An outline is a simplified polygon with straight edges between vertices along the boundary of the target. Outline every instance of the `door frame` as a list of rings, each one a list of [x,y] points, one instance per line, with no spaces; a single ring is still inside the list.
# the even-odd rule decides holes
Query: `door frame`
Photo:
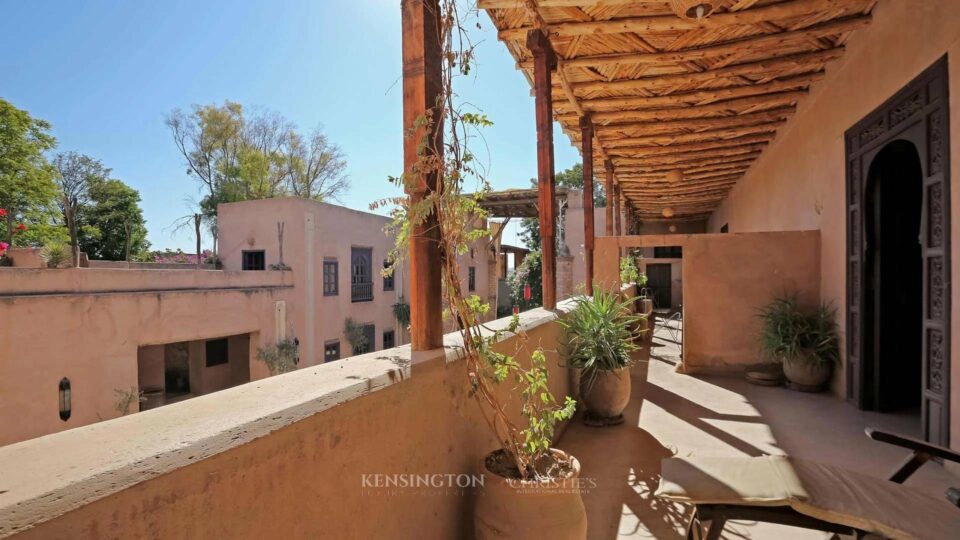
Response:
[[[847,217],[847,299],[846,306],[847,398],[861,409],[876,409],[864,387],[867,365],[862,353],[868,322],[862,319],[866,291],[864,269],[866,228],[865,203],[870,166],[881,149],[894,140],[906,140],[914,144],[920,156],[923,173],[923,202],[921,224],[921,236],[923,264],[923,346],[922,401],[923,435],[926,440],[946,446],[949,440],[950,362],[950,267],[950,161],[948,64],[946,55],[845,133]]]

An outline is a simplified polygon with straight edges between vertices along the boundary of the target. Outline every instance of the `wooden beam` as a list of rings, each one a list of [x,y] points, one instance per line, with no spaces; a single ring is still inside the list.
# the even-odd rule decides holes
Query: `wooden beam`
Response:
[[[744,156],[735,156],[736,159],[709,161],[703,163],[691,165],[683,165],[671,164],[647,166],[631,165],[633,166],[622,166],[618,168],[621,174],[630,175],[639,173],[645,175],[658,175],[662,177],[667,173],[675,170],[679,170],[686,174],[693,174],[710,171],[746,167],[753,163],[757,156],[753,154],[748,154]]]
[[[668,65],[700,60],[714,59],[742,53],[746,50],[754,51],[761,50],[775,51],[782,49],[783,45],[812,38],[820,38],[858,30],[871,23],[871,15],[859,15],[829,21],[798,30],[750,36],[712,45],[646,53],[621,53],[577,56],[563,60],[566,66],[572,68],[595,68],[610,65]],[[532,63],[524,62],[519,65],[523,69],[532,68]]]
[[[730,139],[752,134],[768,134],[774,132],[785,123],[784,119],[755,125],[719,129],[699,132],[674,135],[658,135],[643,137],[631,137],[603,140],[608,148],[626,147],[644,147],[648,146],[661,147],[674,144],[703,141],[711,139]]]
[[[749,111],[754,112],[778,108],[795,109],[795,104],[807,93],[803,91],[788,91],[771,94],[767,94],[712,103],[708,105],[686,105],[670,108],[632,110],[599,112],[591,113],[591,119],[595,125],[609,126],[625,123],[656,121],[663,118],[669,118],[676,121],[687,119],[726,118],[728,114]],[[565,121],[577,121],[578,115],[571,113],[558,114],[558,120]]]
[[[685,165],[692,163],[702,163],[721,162],[727,160],[734,159],[751,154],[758,156],[765,147],[766,143],[756,143],[756,144],[723,148],[707,149],[652,156],[643,154],[643,150],[634,150],[624,149],[624,153],[615,157],[615,162],[618,167],[624,166]]]
[[[552,72],[556,65],[556,57],[547,36],[539,30],[531,30],[527,37],[527,48],[533,53],[535,62],[534,79],[535,111],[536,120],[539,203],[539,220],[541,240],[543,307],[549,310],[556,309],[556,277],[555,226],[556,220],[555,173],[553,139],[553,123]]]
[[[621,227],[621,191],[619,182],[615,182],[613,187],[614,199],[614,232],[616,236],[622,236]]]
[[[614,236],[614,216],[613,205],[615,200],[614,189],[614,164],[610,159],[604,161],[605,177],[605,194],[606,198],[605,215],[605,228],[606,236]]]
[[[632,33],[640,34],[677,32],[702,29],[715,31],[727,26],[742,25],[751,25],[780,20],[787,20],[807,16],[818,16],[825,12],[839,12],[840,15],[861,12],[874,0],[791,0],[770,5],[748,9],[736,12],[716,13],[707,18],[698,21],[680,18],[673,14],[641,17],[616,18],[607,20],[576,22],[567,22],[549,25],[550,36],[565,37],[588,35]],[[524,26],[519,28],[505,29],[498,32],[498,39],[503,40],[522,41],[531,27]]]
[[[697,72],[692,73],[664,74],[625,80],[595,81],[572,84],[574,91],[589,92],[619,92],[681,86],[705,83],[728,78],[748,76],[761,76],[770,77],[785,71],[794,71],[801,67],[812,68],[829,62],[842,56],[844,47],[837,47],[832,49],[794,54]]]
[[[770,133],[761,133],[763,134],[750,135],[742,137],[705,142],[664,146],[635,147],[633,156],[642,157],[687,153],[719,148],[728,148],[745,145],[752,145],[760,143],[768,142],[774,138],[774,134]]]
[[[677,107],[683,105],[706,105],[716,102],[754,96],[760,96],[805,88],[814,82],[821,80],[824,76],[823,72],[817,72],[805,74],[776,80],[761,84],[745,85],[706,90],[699,90],[690,92],[648,97],[632,96],[608,98],[581,99],[580,104],[586,110],[592,112],[603,111],[611,109],[620,110],[626,109],[637,110]]]
[[[438,0],[402,0],[403,123],[404,133],[404,169],[410,178],[406,183],[406,192],[414,205],[438,189],[438,179],[435,173],[425,175],[416,173],[423,155],[442,156],[443,131],[442,125],[428,125],[411,132],[421,119],[437,107],[442,91],[442,61],[438,30],[440,25]],[[410,322],[411,346],[413,351],[424,351],[443,347],[443,338],[441,285],[442,260],[439,245],[439,232],[435,214],[431,214],[421,223],[413,228],[410,241]],[[423,140],[429,141],[425,146],[420,145]]]
[[[761,112],[739,115],[707,118],[672,120],[656,122],[641,122],[626,124],[617,124],[605,126],[599,126],[595,129],[601,134],[614,134],[624,137],[628,137],[657,134],[662,135],[672,133],[697,132],[722,128],[732,128],[776,121],[787,118],[796,110],[793,106]]]
[[[581,118],[580,127],[581,127],[583,183],[583,203],[584,229],[585,293],[588,297],[593,295],[593,262],[594,240],[595,233],[594,228],[593,165],[593,125],[589,118]]]
[[[651,4],[661,4],[663,0],[539,0],[537,3],[539,7],[544,8],[579,7],[584,7],[600,5],[607,6],[638,4],[646,3]],[[523,9],[527,7],[527,0],[477,0],[477,7],[480,9]]]
[[[645,187],[662,186],[670,187],[670,184],[666,180],[664,174],[655,174],[643,173],[637,174],[626,171],[621,171],[621,183],[623,187],[640,185]],[[688,174],[684,174],[684,180],[678,185],[691,185],[693,181],[734,174],[741,176],[749,167],[742,164],[735,167],[714,170]]]

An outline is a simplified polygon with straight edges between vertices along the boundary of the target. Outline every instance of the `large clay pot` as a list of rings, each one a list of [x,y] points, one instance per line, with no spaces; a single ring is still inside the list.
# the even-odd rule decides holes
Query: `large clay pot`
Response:
[[[587,521],[585,509],[580,493],[579,462],[570,456],[573,467],[572,475],[565,479],[547,483],[541,483],[505,478],[487,470],[485,456],[481,463],[481,470],[484,474],[484,484],[478,490],[474,514],[474,535],[477,540],[537,540],[546,538],[560,540],[581,540],[587,537]],[[552,449],[555,454],[568,457],[563,451]]]
[[[599,371],[592,385],[588,388],[588,379],[581,375],[580,382],[580,394],[590,413],[601,418],[611,418],[619,416],[628,404],[631,393],[631,381],[629,368],[623,368],[613,371]]]
[[[828,363],[819,362],[811,360],[803,356],[783,358],[783,369],[785,377],[790,381],[791,387],[803,391],[814,392],[823,390],[832,373],[832,365]]]

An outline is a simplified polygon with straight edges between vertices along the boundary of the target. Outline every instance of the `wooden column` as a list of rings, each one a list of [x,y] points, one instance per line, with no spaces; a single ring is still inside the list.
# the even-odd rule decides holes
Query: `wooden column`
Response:
[[[439,41],[439,0],[401,0],[402,16],[403,108],[405,189],[412,203],[420,201],[438,188],[437,174],[413,174],[413,170],[422,157],[418,154],[421,141],[426,137],[428,141],[422,152],[440,155],[442,151],[442,124],[423,127],[410,134],[411,129],[437,105],[442,92],[442,70],[441,45]],[[441,269],[442,265],[436,217],[432,215],[412,230],[410,242],[410,326],[412,351],[424,351],[442,347],[443,338],[441,284]]]
[[[580,124],[582,137],[583,165],[583,209],[585,238],[584,243],[585,269],[585,292],[587,296],[593,296],[593,262],[594,240],[595,233],[594,228],[594,205],[593,164],[593,125],[589,118],[581,118]]]
[[[555,195],[552,102],[552,71],[556,65],[556,59],[550,43],[546,35],[539,30],[530,30],[527,35],[527,47],[534,56],[534,85],[537,140],[539,222],[541,239],[543,304],[546,309],[554,309],[556,305],[556,276],[555,229],[557,210]]]
[[[621,199],[621,192],[619,184],[615,183],[613,187],[614,197],[614,203],[615,223],[614,227],[616,236],[622,236]]]
[[[613,172],[614,168],[611,160],[606,160],[604,164],[605,168],[605,192],[606,196],[605,215],[605,230],[606,236],[614,236],[614,211],[613,207],[615,199],[614,194]]]

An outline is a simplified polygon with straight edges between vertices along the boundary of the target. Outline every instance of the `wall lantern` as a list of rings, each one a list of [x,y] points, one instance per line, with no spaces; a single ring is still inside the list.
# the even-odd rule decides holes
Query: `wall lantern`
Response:
[[[674,216],[675,214],[674,209],[670,207],[667,207],[662,210],[662,216],[666,218],[670,218]]]
[[[70,418],[72,409],[71,400],[71,384],[69,378],[63,377],[59,383],[59,415],[62,421],[66,421]]]
[[[694,20],[701,20],[711,15],[715,8],[716,0],[670,0],[671,7],[676,14],[683,19]]]
[[[525,283],[523,295],[524,293],[524,298],[526,301],[530,301],[532,296],[532,291],[530,285],[531,284],[526,284]]]
[[[676,185],[681,183],[684,177],[680,169],[669,171],[666,175],[666,179],[669,184]]]

